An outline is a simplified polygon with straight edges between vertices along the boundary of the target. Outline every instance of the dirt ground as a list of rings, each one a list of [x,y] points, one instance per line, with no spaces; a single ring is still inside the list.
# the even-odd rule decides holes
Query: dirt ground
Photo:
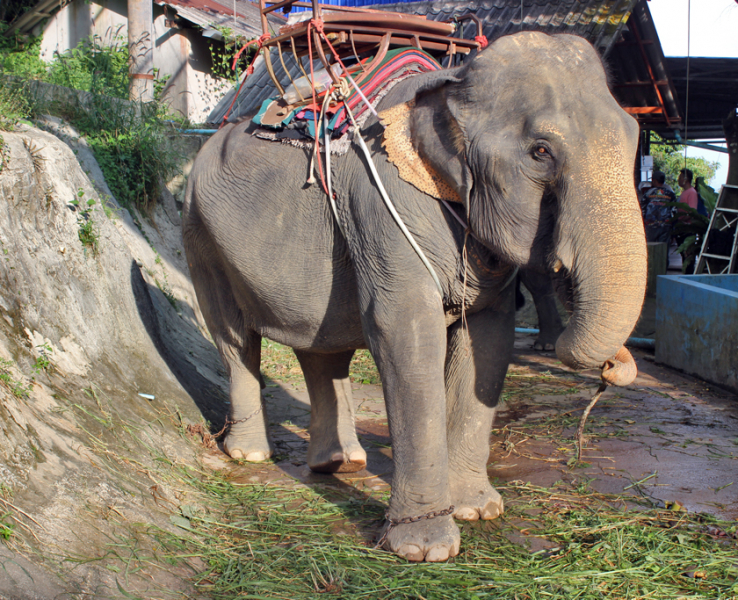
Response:
[[[738,397],[701,381],[656,364],[647,352],[634,351],[640,374],[629,388],[609,388],[594,408],[587,423],[587,440],[581,464],[574,464],[576,428],[583,410],[598,385],[598,372],[574,373],[560,364],[553,353],[537,353],[531,347],[535,336],[517,335],[516,351],[491,439],[488,473],[493,481],[520,481],[547,487],[561,481],[607,493],[627,493],[650,498],[654,506],[708,513],[727,519],[738,519]],[[304,383],[282,384],[272,383],[265,391],[272,434],[278,455],[276,463],[230,465],[235,482],[271,482],[287,485],[331,484],[354,487],[357,491],[374,492],[390,489],[392,477],[391,447],[381,386],[353,384],[359,437],[369,456],[366,470],[338,476],[313,474],[306,465],[309,413],[309,400]],[[205,459],[213,467],[224,468],[225,455],[215,449]]]

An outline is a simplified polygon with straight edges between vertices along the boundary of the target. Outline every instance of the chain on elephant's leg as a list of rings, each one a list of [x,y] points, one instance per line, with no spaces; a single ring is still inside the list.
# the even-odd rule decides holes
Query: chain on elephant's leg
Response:
[[[221,354],[230,376],[230,394],[231,408],[228,423],[228,432],[224,440],[224,451],[233,458],[254,462],[262,461],[271,457],[273,450],[268,434],[266,406],[262,403],[259,367],[261,338],[255,334],[250,333],[244,336],[243,349],[239,352],[234,348],[221,348]]]

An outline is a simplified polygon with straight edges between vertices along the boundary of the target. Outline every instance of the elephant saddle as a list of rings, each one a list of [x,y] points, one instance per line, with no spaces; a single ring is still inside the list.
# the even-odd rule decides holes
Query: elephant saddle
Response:
[[[259,126],[252,134],[259,138],[282,142],[301,147],[311,146],[315,137],[315,124],[320,122],[321,103],[297,107],[293,107],[281,96],[265,100],[257,115],[253,118],[253,122]],[[374,107],[398,83],[408,77],[425,72],[438,70],[442,67],[430,54],[415,48],[398,48],[387,52],[385,58],[363,80],[359,88]],[[331,152],[337,154],[343,154],[349,149],[348,133],[350,125],[347,113],[342,102],[327,106],[325,116],[331,138]],[[360,127],[371,113],[356,90],[346,101]],[[322,126],[319,131],[320,139],[325,135]],[[371,57],[362,62],[371,63]],[[316,80],[320,74],[315,73]]]

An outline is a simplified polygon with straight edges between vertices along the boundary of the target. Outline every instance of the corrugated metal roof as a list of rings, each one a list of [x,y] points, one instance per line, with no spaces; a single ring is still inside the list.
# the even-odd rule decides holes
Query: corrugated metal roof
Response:
[[[228,121],[231,122],[248,115],[260,108],[263,101],[275,95],[277,91],[275,86],[265,67],[264,59],[260,56],[254,64],[254,73],[249,76],[241,89],[237,100],[229,114]],[[303,75],[291,52],[283,52],[282,56],[287,70],[283,68],[277,49],[273,48],[270,54],[275,75],[285,88],[291,81]],[[232,103],[236,92],[235,88],[227,93],[207,118],[207,123],[220,124]],[[321,60],[315,59],[312,66],[316,70],[324,68]],[[303,59],[303,67],[309,73],[309,61]]]
[[[523,0],[521,9],[521,0],[447,0],[400,3],[374,3],[373,8],[392,11],[424,15],[429,19],[447,21],[469,12],[473,13],[482,21],[485,35],[490,43],[501,36],[522,31],[534,30],[549,33],[569,33],[586,38],[597,48],[601,55],[606,56],[626,23],[637,0]],[[474,25],[468,21],[463,26],[463,37],[470,38],[476,34]]]
[[[722,122],[738,105],[738,58],[714,58],[692,57],[689,61],[689,104],[688,121],[685,125],[686,130],[681,131],[682,136],[691,139],[724,139]],[[687,86],[687,57],[666,57],[666,64],[676,90],[683,114],[686,114]],[[666,138],[674,135],[665,135]]]
[[[204,36],[216,39],[223,39],[217,28],[229,28],[235,37],[249,40],[260,36],[262,32],[259,6],[246,0],[235,0],[235,20],[234,16],[234,0],[224,0],[230,7],[212,0],[155,0],[157,4],[170,7],[175,10],[178,16],[194,24],[202,27],[205,31]],[[285,19],[271,12],[268,16],[268,20],[275,30],[285,24]]]
[[[422,15],[434,20],[449,21],[466,13],[474,13],[482,22],[485,35],[490,42],[504,35],[524,30],[535,30],[547,33],[567,33],[584,37],[596,47],[602,56],[608,58],[613,80],[613,92],[624,107],[635,107],[633,113],[642,125],[654,129],[668,130],[680,124],[681,114],[676,92],[670,79],[658,37],[645,0],[523,0],[521,17],[521,0],[447,0],[375,5],[378,9]],[[263,64],[246,83],[240,93],[237,107],[231,112],[230,121],[256,111],[263,101],[276,92]],[[216,108],[207,120],[219,124],[235,94],[233,90]],[[457,35],[470,39],[476,34],[476,25],[470,21],[464,21]],[[300,74],[293,62],[294,68],[288,69],[293,77]],[[287,82],[284,71],[280,69],[280,81]],[[334,0],[346,3],[359,0]]]

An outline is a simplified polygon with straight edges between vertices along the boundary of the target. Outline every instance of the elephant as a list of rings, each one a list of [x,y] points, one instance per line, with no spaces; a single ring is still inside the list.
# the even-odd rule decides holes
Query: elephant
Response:
[[[528,269],[522,269],[517,280],[518,290],[516,294],[516,309],[524,307],[525,299],[519,289],[520,285],[524,285],[532,296],[538,319],[539,332],[533,346],[536,351],[551,351],[555,349],[556,341],[564,329],[556,302],[556,292],[551,274]],[[559,282],[559,296],[566,294],[566,281]]]
[[[500,38],[460,66],[412,76],[396,84],[361,129],[378,176],[403,221],[438,278],[438,285],[384,204],[366,157],[354,142],[347,154],[332,157],[331,171],[336,213],[321,186],[306,183],[312,151],[256,138],[248,120],[226,124],[199,152],[189,177],[183,211],[183,243],[199,303],[230,380],[230,427],[222,447],[231,457],[252,461],[266,460],[272,453],[260,391],[260,346],[263,337],[293,348],[303,370],[311,404],[307,465],[318,472],[343,472],[364,468],[367,457],[356,436],[348,369],[354,350],[368,347],[381,374],[394,462],[391,494],[382,547],[412,561],[444,561],[460,552],[460,532],[454,520],[493,519],[503,512],[503,500],[488,479],[489,438],[495,411],[513,349],[515,286],[510,284],[517,268],[561,270],[572,281],[573,313],[556,344],[557,357],[572,369],[602,368],[611,383],[628,384],[634,376],[633,360],[623,346],[640,313],[646,282],[646,245],[640,210],[632,182],[639,128],[611,95],[603,66],[593,46],[578,36],[523,32]]]

